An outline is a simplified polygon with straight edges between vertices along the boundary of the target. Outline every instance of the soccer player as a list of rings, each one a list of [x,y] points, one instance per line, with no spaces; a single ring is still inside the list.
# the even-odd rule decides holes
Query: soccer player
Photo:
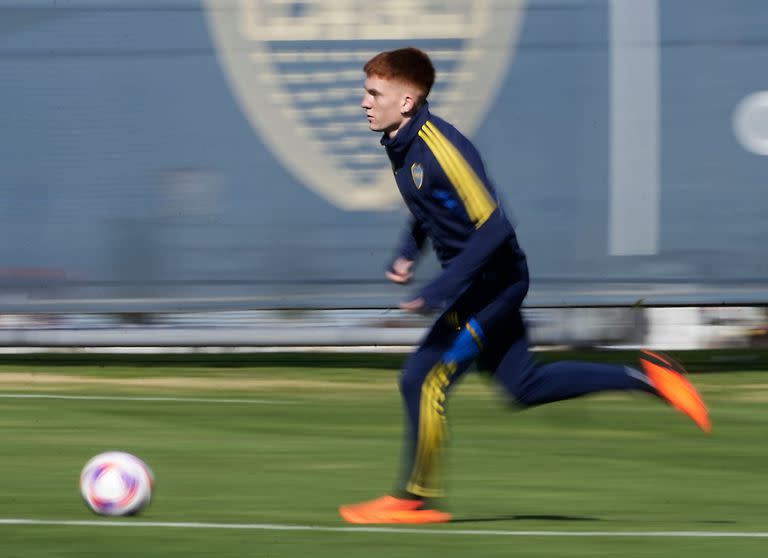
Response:
[[[430,240],[443,270],[400,308],[414,312],[438,311],[438,317],[416,351],[407,359],[399,381],[408,424],[402,478],[396,493],[361,503],[339,507],[340,515],[350,523],[429,523],[450,521],[451,515],[437,507],[441,495],[440,458],[445,435],[447,393],[474,361],[480,369],[489,370],[518,408],[526,408],[608,390],[633,390],[651,393],[685,413],[706,433],[711,427],[708,411],[694,387],[683,376],[682,367],[665,356],[643,351],[637,367],[568,361],[540,365],[533,359],[520,309],[530,284],[526,258],[474,146],[452,125],[430,113],[427,98],[436,76],[428,55],[414,47],[379,53],[367,62],[362,105],[371,130],[382,134],[381,141],[392,164],[396,184],[411,214],[395,258],[385,273],[394,283],[405,284],[411,279],[413,266],[426,239]]]

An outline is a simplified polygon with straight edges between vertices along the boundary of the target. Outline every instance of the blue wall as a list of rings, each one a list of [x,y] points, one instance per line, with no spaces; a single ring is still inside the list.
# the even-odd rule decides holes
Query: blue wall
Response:
[[[7,287],[0,308],[60,306],[39,299],[102,301],[120,309],[123,297],[151,298],[158,309],[169,300],[197,300],[197,306],[385,306],[396,302],[402,292],[380,280],[405,216],[401,209],[347,211],[304,186],[290,167],[272,153],[262,131],[249,122],[215,49],[205,5],[189,0],[150,2],[73,1],[66,3],[0,0],[0,281]],[[616,256],[609,253],[610,144],[610,1],[553,2],[527,1],[516,46],[491,104],[472,135],[516,225],[534,275],[531,304],[628,304],[641,297],[651,303],[728,302],[768,302],[768,179],[768,158],[745,148],[733,132],[734,111],[745,96],[768,88],[768,7],[762,0],[672,0],[659,3],[659,240],[656,254]],[[756,115],[756,127],[768,136],[768,109]],[[419,270],[423,281],[435,271],[429,258]],[[372,133],[361,138],[374,153],[379,139]],[[436,99],[432,111],[443,115]],[[381,152],[381,169],[389,165]]]

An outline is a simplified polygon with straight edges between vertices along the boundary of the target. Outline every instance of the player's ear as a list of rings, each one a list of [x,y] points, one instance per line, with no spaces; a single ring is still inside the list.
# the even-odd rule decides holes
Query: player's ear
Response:
[[[401,108],[401,114],[408,114],[415,110],[416,104],[416,98],[411,94],[405,94],[402,99]]]

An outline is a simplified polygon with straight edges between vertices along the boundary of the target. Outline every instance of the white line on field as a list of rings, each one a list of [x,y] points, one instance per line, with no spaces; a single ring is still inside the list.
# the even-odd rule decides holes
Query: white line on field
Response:
[[[0,399],[42,399],[75,400],[114,401],[137,401],[160,402],[201,403],[244,404],[294,404],[294,402],[280,400],[246,399],[208,398],[174,397],[162,397],[120,396],[99,396],[77,395],[39,394],[0,393]]]
[[[128,527],[200,529],[251,530],[364,533],[419,534],[450,535],[491,536],[544,537],[643,537],[708,538],[768,538],[768,532],[691,531],[556,531],[540,530],[536,531],[510,530],[487,530],[381,527],[341,527],[279,524],[257,524],[182,522],[160,522],[129,520],[46,520],[15,518],[0,519],[0,525],[57,526],[110,527]]]

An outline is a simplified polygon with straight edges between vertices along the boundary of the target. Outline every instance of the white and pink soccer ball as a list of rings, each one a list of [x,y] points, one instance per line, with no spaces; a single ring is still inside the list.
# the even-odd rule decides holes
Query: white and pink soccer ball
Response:
[[[139,458],[129,453],[118,451],[111,451],[96,455],[88,461],[82,470],[80,478],[80,489],[83,500],[90,509],[97,514],[108,516],[119,516],[136,515],[150,503],[155,479],[150,468]]]

